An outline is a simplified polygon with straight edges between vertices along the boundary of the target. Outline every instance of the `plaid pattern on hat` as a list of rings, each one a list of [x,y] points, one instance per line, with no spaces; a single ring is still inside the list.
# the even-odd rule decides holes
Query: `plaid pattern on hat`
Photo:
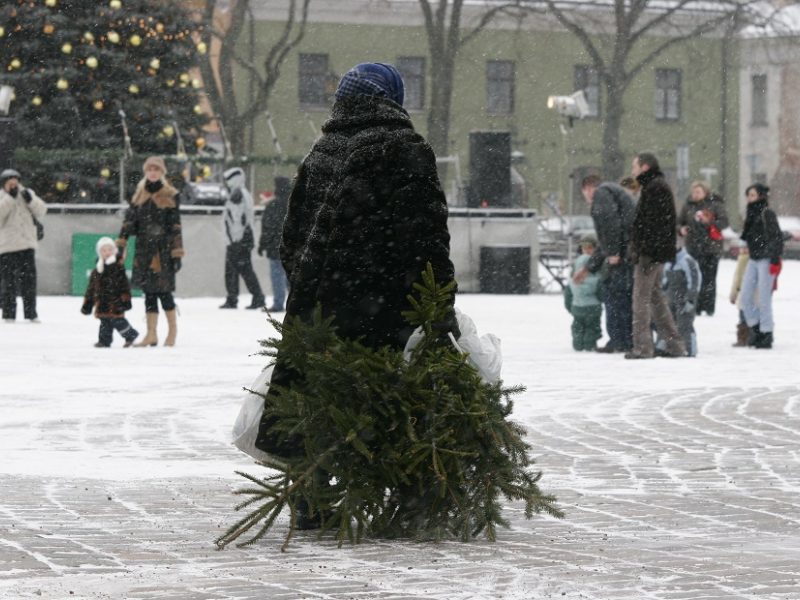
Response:
[[[391,65],[380,63],[363,63],[354,67],[344,75],[340,81],[335,94],[336,101],[348,96],[359,95],[365,95],[385,97],[390,99],[402,106],[404,99],[404,86],[402,78],[396,68]]]

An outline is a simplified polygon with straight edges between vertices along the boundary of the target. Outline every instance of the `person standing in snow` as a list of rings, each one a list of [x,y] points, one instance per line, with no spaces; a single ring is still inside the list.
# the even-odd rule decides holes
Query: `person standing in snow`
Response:
[[[578,282],[573,279],[564,290],[565,306],[572,316],[573,320],[571,327],[573,349],[577,351],[597,351],[596,343],[602,336],[601,324],[602,306],[600,298],[601,274],[598,272],[589,274]],[[580,241],[581,254],[576,258],[574,265],[574,273],[584,269],[597,251],[597,240],[594,236],[586,235]]]
[[[429,144],[414,130],[410,117],[403,107],[404,89],[402,78],[394,66],[380,63],[368,63],[356,65],[342,77],[337,89],[331,117],[322,127],[322,135],[300,165],[289,200],[287,216],[284,223],[280,255],[290,283],[286,320],[296,318],[310,322],[315,307],[320,304],[323,317],[332,317],[339,336],[359,340],[370,348],[390,347],[402,350],[413,330],[400,312],[411,308],[407,298],[429,262],[432,266],[437,282],[442,285],[454,281],[454,268],[449,256],[446,200],[437,174],[435,156]],[[274,418],[264,413],[255,446],[268,453],[288,458],[302,451],[302,440],[281,440],[271,430]],[[273,386],[288,388],[297,375],[278,354],[266,402],[268,407]],[[453,312],[450,320],[439,325],[440,334],[460,336]]]
[[[32,189],[22,186],[20,173],[12,169],[7,169],[0,173],[0,304],[2,308],[2,317],[5,322],[14,322],[16,318],[17,302],[16,297],[18,293],[22,296],[24,318],[32,322],[39,322],[36,306],[37,294],[37,278],[35,254],[38,244],[37,228],[35,219],[41,219],[47,212],[47,205]]]
[[[661,286],[661,282],[664,263],[674,260],[676,243],[676,213],[673,193],[665,180],[656,156],[649,153],[640,153],[632,160],[632,173],[641,186],[640,198],[637,204],[632,227],[630,250],[634,265],[633,306],[633,349],[624,356],[628,359],[646,359],[655,357],[651,325],[655,323],[658,334],[666,343],[662,356],[673,357],[686,357],[686,348],[677,330]]]
[[[168,333],[164,346],[175,346],[177,332],[177,316],[174,296],[176,275],[180,268],[185,254],[182,242],[182,233],[177,191],[166,180],[166,163],[162,157],[152,156],[145,160],[143,167],[144,176],[138,184],[124,219],[117,245],[125,249],[130,236],[137,236],[133,266],[132,285],[143,290],[145,297],[145,305],[147,329],[145,336],[135,347],[157,346],[157,325],[160,301],[168,322]]]
[[[115,328],[125,340],[124,347],[130,347],[138,336],[138,332],[132,327],[123,314],[132,308],[130,286],[125,270],[122,252],[118,252],[115,241],[108,237],[101,237],[96,244],[96,251],[98,258],[95,269],[91,273],[81,310],[82,314],[89,315],[95,306],[95,315],[100,321],[98,341],[94,346],[98,348],[106,348],[111,346]]]
[[[697,260],[688,251],[684,246],[677,251],[675,260],[664,264],[662,284],[673,319],[687,349],[687,355],[691,357],[697,356],[698,347],[694,325],[694,321],[702,287],[702,272]],[[666,341],[660,337],[656,343],[655,351],[656,355],[666,352]]]
[[[226,244],[225,271],[226,301],[219,307],[223,309],[237,309],[239,290],[239,276],[243,279],[248,290],[252,294],[251,304],[245,308],[258,309],[265,306],[265,298],[251,262],[251,255],[254,245],[254,212],[252,196],[245,186],[245,173],[240,167],[234,167],[226,171],[223,175],[224,182],[229,191],[228,197],[224,205],[223,222]]]
[[[272,305],[267,309],[271,312],[284,312],[288,283],[286,274],[280,259],[281,234],[288,206],[289,196],[291,189],[291,182],[289,178],[279,176],[274,179],[275,187],[274,196],[266,205],[262,216],[261,229],[258,250],[259,255],[266,254],[269,263],[273,297]]]
[[[724,201],[718,194],[712,193],[710,187],[704,181],[697,181],[691,184],[690,194],[680,211],[678,218],[680,235],[685,238],[685,247],[698,263],[702,274],[702,287],[696,307],[698,316],[703,312],[712,317],[715,311],[717,270],[723,247],[723,239],[722,232],[729,224]]]
[[[745,221],[741,238],[747,243],[749,255],[741,290],[741,305],[750,331],[748,345],[756,348],[767,349],[772,348],[774,325],[772,309],[772,296],[781,268],[781,257],[783,252],[784,238],[775,213],[768,207],[769,187],[760,183],[754,183],[746,189],[747,204]]]

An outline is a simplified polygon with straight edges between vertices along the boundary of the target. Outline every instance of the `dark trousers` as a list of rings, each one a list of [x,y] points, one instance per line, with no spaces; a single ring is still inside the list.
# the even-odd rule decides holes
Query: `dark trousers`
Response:
[[[719,260],[719,256],[715,255],[696,256],[702,278],[701,287],[698,298],[696,311],[698,315],[702,312],[706,312],[709,315],[713,315],[715,310],[716,290],[716,282]]]
[[[573,348],[577,351],[587,350],[595,350],[596,342],[602,337],[601,322],[602,306],[599,304],[591,306],[573,306],[571,312],[573,319],[571,327]]]
[[[251,259],[252,249],[244,245],[235,243],[227,246],[225,264],[225,281],[227,300],[232,304],[237,304],[239,292],[239,276],[243,279],[248,290],[252,295],[254,300],[263,302],[264,296],[259,282],[252,266]]]
[[[626,263],[614,266],[610,266],[607,277],[604,282],[605,291],[606,327],[609,338],[608,345],[616,350],[628,350],[632,348],[632,307],[633,269],[631,265]]]
[[[117,330],[126,341],[131,342],[137,338],[138,333],[124,317],[115,317],[111,318],[101,318],[99,330],[99,343],[105,346],[111,346],[113,337],[113,330]]]
[[[19,251],[0,254],[0,304],[2,308],[2,315],[4,319],[16,319],[16,295],[22,295],[24,316],[27,320],[37,318],[36,304],[36,295],[37,277],[35,259],[35,253],[33,249]]]
[[[162,308],[166,311],[174,310],[176,307],[173,294],[169,292],[165,293],[149,293],[145,292],[145,311],[148,313],[159,313],[158,304],[159,300],[160,300]]]

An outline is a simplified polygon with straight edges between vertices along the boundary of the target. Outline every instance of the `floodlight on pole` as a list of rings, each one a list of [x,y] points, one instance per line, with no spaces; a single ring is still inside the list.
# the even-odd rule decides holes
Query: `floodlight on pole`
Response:
[[[568,96],[559,95],[552,95],[548,97],[547,104],[548,109],[553,110],[568,118],[571,126],[573,119],[581,119],[589,115],[589,108],[584,91],[580,90]]]

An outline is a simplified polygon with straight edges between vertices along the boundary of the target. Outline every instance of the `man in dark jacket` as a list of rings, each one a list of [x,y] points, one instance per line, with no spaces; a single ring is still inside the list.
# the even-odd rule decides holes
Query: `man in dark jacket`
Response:
[[[664,356],[675,357],[687,356],[686,348],[677,330],[661,286],[661,282],[664,263],[673,261],[675,257],[676,237],[676,214],[674,196],[661,171],[657,158],[649,153],[642,153],[633,158],[632,173],[641,186],[640,198],[636,208],[631,235],[631,252],[634,265],[633,316],[633,350],[624,356],[631,359],[651,358],[655,355],[651,327],[654,322],[659,337],[665,341],[666,349],[659,353]]]
[[[272,312],[284,312],[287,289],[287,277],[280,259],[281,234],[288,206],[289,195],[291,191],[291,182],[289,178],[279,176],[274,179],[275,188],[274,197],[266,204],[262,217],[262,226],[258,250],[259,255],[265,254],[269,262],[273,297],[272,305],[268,310]]]
[[[317,303],[325,316],[333,316],[340,337],[359,339],[372,349],[387,346],[402,349],[413,330],[400,313],[410,307],[407,298],[429,262],[439,283],[444,284],[454,280],[454,269],[450,259],[446,201],[437,174],[434,152],[422,136],[415,132],[408,113],[403,108],[403,81],[393,65],[369,63],[356,66],[343,77],[338,87],[331,117],[322,127],[323,134],[300,166],[292,190],[283,229],[280,255],[290,283],[286,317],[310,320]],[[301,450],[301,439],[295,444],[279,442],[270,430],[274,421],[264,416],[255,446],[265,452],[288,457]],[[270,386],[288,387],[297,375],[278,356]],[[441,333],[453,332],[459,337],[455,320],[442,324]]]
[[[622,187],[612,182],[603,182],[598,175],[589,175],[583,179],[581,186],[583,196],[589,204],[599,245],[595,250],[586,267],[578,271],[572,278],[579,284],[589,273],[595,273],[604,268],[607,274],[604,280],[606,317],[606,325],[609,341],[604,347],[598,348],[598,352],[628,352],[632,347],[632,298],[633,270],[627,254],[635,208],[634,200]]]
[[[696,309],[697,316],[704,312],[710,316],[714,314],[715,308],[717,270],[723,247],[723,237],[721,231],[729,225],[724,199],[712,191],[704,181],[695,181],[690,188],[690,194],[678,215],[678,222],[680,234],[685,237],[686,249],[698,263],[702,274],[702,285]]]

